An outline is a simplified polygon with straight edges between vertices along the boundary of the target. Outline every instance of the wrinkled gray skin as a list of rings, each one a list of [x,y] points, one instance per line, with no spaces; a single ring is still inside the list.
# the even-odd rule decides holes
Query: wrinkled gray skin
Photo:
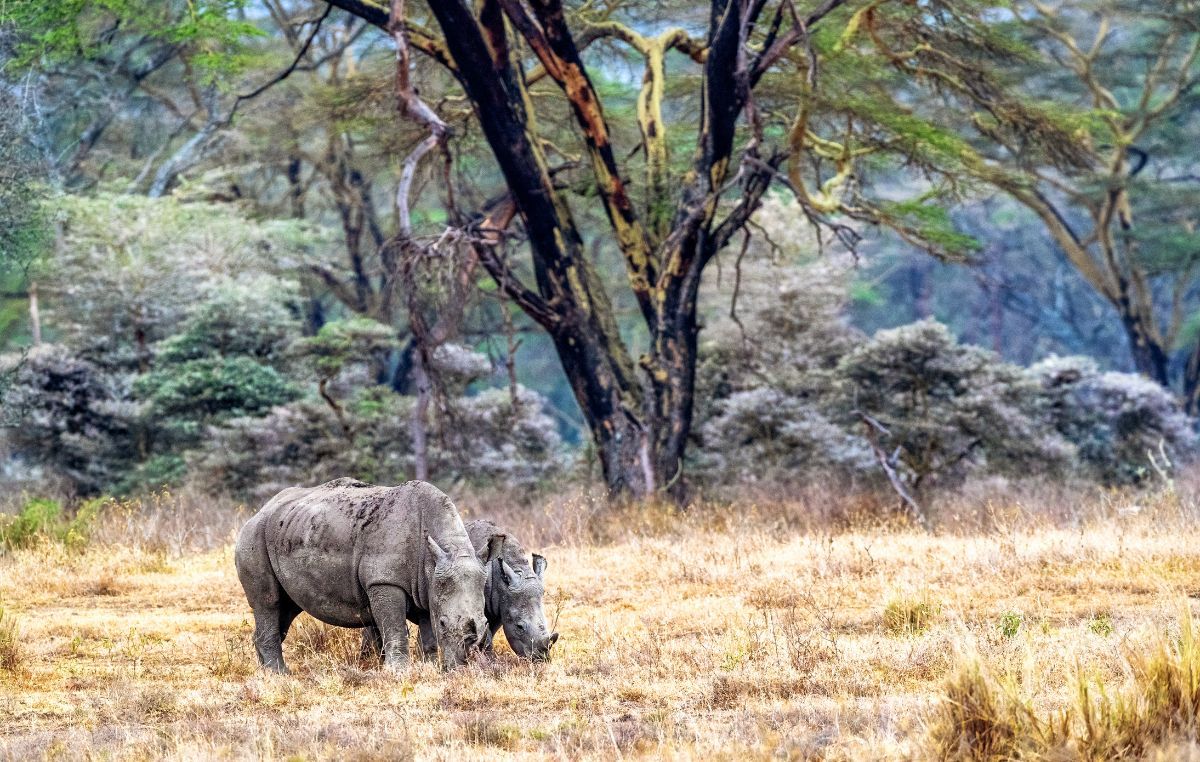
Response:
[[[532,563],[526,559],[526,551],[513,537],[490,521],[477,520],[467,523],[466,529],[474,546],[487,542],[487,538],[496,534],[506,534],[507,538],[502,553],[490,563],[485,588],[485,612],[488,624],[488,632],[483,644],[484,651],[491,651],[494,634],[502,627],[509,645],[518,656],[536,661],[549,661],[551,648],[558,640],[558,634],[549,631],[543,608],[545,557],[532,553]]]
[[[255,618],[254,644],[261,664],[270,671],[287,672],[280,647],[294,618],[303,610],[329,625],[369,628],[388,668],[396,669],[408,663],[408,619],[419,626],[423,654],[440,654],[444,670],[463,664],[488,634],[484,610],[485,567],[500,554],[505,538],[494,535],[482,541],[482,549],[477,555],[455,506],[445,494],[428,483],[413,481],[394,487],[379,487],[348,479],[340,479],[312,488],[291,488],[278,493],[241,529],[235,549],[235,565]]]

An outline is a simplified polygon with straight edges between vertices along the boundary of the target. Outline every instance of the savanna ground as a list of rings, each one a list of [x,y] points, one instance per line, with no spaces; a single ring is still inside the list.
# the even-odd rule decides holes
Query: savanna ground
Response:
[[[549,559],[546,612],[562,635],[550,665],[521,664],[498,638],[498,658],[447,675],[423,663],[395,676],[358,660],[358,631],[333,629],[302,615],[284,645],[293,676],[268,676],[257,670],[250,642],[250,613],[232,567],[232,539],[244,514],[178,497],[103,508],[87,543],[45,541],[0,554],[0,757],[404,759],[417,758],[773,758],[1090,757],[1200,758],[1192,697],[1200,699],[1200,661],[1188,626],[1200,610],[1200,528],[1195,500],[1165,489],[1152,495],[1092,493],[1069,505],[1063,495],[968,499],[942,507],[940,529],[930,532],[857,516],[849,499],[814,496],[702,506],[683,516],[657,506],[612,511],[586,499],[559,499],[536,511],[505,516]],[[500,513],[460,499],[463,514]]]

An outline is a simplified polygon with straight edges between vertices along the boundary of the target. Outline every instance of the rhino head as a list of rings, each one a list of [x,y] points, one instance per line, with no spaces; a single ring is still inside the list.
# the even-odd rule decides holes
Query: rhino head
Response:
[[[503,589],[502,624],[508,643],[517,656],[537,662],[549,661],[551,647],[557,642],[559,635],[549,631],[543,608],[545,558],[533,553],[533,575],[523,575],[501,558],[500,564]]]
[[[430,609],[431,621],[439,649],[442,669],[448,670],[465,663],[473,651],[477,650],[488,630],[484,610],[484,593],[487,567],[502,551],[505,535],[494,535],[485,547],[476,552],[472,548],[445,550],[431,537],[426,538],[435,564],[431,580]]]

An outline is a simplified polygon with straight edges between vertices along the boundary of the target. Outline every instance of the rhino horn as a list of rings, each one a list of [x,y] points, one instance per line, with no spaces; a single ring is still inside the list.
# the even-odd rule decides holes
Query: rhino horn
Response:
[[[434,540],[432,536],[427,535],[427,544],[435,560],[435,563],[439,563],[443,561],[447,558],[447,552]]]
[[[502,558],[500,558],[500,564],[504,581],[507,586],[512,587],[518,583],[519,576],[515,569]]]

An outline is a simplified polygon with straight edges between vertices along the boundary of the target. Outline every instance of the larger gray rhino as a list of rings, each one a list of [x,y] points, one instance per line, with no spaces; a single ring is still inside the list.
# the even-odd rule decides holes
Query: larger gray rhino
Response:
[[[501,554],[504,536],[489,536],[477,554],[451,499],[431,484],[413,480],[397,487],[381,487],[343,478],[312,488],[291,488],[280,492],[243,526],[236,544],[234,563],[255,618],[254,644],[261,664],[270,671],[287,672],[280,647],[294,618],[302,611],[336,626],[378,628],[385,665],[394,670],[408,663],[408,619],[419,625],[425,650],[440,649],[443,669],[464,664],[470,651],[480,646],[488,631],[484,611],[485,566]]]

